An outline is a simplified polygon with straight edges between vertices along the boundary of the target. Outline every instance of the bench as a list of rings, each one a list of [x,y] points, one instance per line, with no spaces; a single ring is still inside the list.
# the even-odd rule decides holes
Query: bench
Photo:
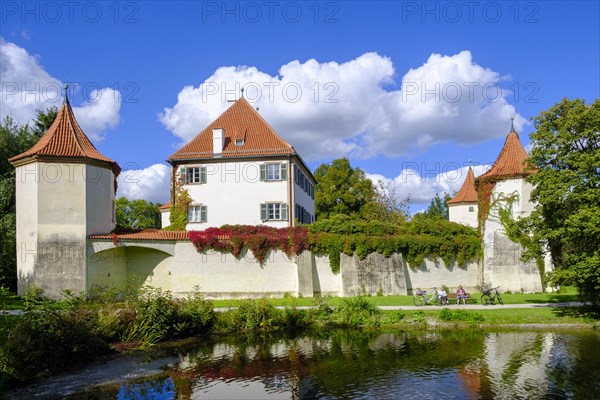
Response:
[[[448,297],[448,304],[457,304],[457,299],[456,292],[450,292],[447,297]],[[466,297],[466,303],[468,304],[472,304],[476,303],[476,299],[470,297],[469,293],[465,293]]]

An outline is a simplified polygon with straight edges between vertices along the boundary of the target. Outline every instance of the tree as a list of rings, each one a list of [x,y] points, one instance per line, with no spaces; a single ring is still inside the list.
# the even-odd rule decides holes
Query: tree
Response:
[[[565,99],[533,119],[536,131],[530,135],[533,146],[527,162],[536,171],[526,179],[534,185],[530,200],[537,204],[530,217],[517,221],[517,226],[529,256],[538,256],[547,250],[551,254],[555,270],[550,277],[554,284],[575,284],[583,297],[600,305],[600,99],[589,105],[579,99],[572,100]]]
[[[55,108],[50,108],[46,113],[37,110],[37,115],[33,122],[35,129],[31,128],[28,124],[22,125],[17,125],[9,115],[0,124],[0,286],[5,286],[16,292],[17,279],[16,262],[16,223],[15,172],[8,159],[27,150],[33,146],[54,121],[57,113]]]
[[[384,221],[400,224],[406,222],[409,214],[408,209],[408,205],[410,201],[410,195],[403,200],[399,200],[396,191],[396,187],[391,183],[386,184],[380,179],[375,187],[375,193],[372,200],[364,206],[361,212],[361,217],[366,220],[371,221],[371,220]]]
[[[364,206],[376,199],[376,191],[371,181],[366,178],[364,171],[359,168],[352,168],[347,157],[334,160],[331,164],[323,164],[319,166],[315,172],[316,185],[315,188],[315,208],[317,218],[326,218],[338,214],[344,214],[356,218],[360,218]]]
[[[118,228],[128,230],[151,229],[160,229],[161,225],[161,217],[159,209],[161,203],[154,203],[139,199],[137,200],[129,200],[125,197],[121,197],[116,200],[116,219]]]
[[[443,199],[437,194],[435,195],[427,209],[424,213],[427,217],[440,219],[449,220],[449,212],[448,207],[446,203],[451,199],[451,195],[444,193]]]

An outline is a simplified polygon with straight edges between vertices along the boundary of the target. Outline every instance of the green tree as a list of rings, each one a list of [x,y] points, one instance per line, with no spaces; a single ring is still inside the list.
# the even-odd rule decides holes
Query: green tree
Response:
[[[140,229],[160,229],[161,225],[161,217],[159,209],[160,205],[159,203],[154,203],[143,200],[129,200],[125,197],[121,197],[116,200],[116,218],[117,226],[122,229],[131,229],[135,230]]]
[[[452,198],[449,194],[445,193],[442,198],[438,193],[432,200],[427,209],[424,213],[427,217],[440,219],[449,220],[449,214],[448,207],[446,203]]]
[[[399,199],[396,192],[396,187],[391,183],[386,184],[380,179],[375,186],[375,193],[371,201],[363,206],[360,214],[362,218],[368,221],[383,221],[400,224],[406,222],[409,214],[408,209],[408,205],[410,201],[410,195],[402,200]]]
[[[600,99],[589,105],[579,99],[571,100],[565,99],[533,119],[536,130],[530,135],[533,146],[527,162],[537,171],[526,179],[535,186],[530,199],[537,204],[530,217],[516,222],[529,256],[538,256],[547,250],[551,254],[555,269],[550,278],[555,283],[576,285],[584,298],[600,305]]]
[[[16,267],[16,225],[15,172],[8,159],[29,149],[35,144],[56,118],[56,108],[50,108],[46,113],[37,110],[37,115],[33,122],[34,130],[28,124],[22,125],[17,124],[9,115],[0,123],[0,285],[15,291],[17,282]]]
[[[364,207],[375,199],[377,195],[373,183],[365,177],[365,172],[359,168],[352,168],[347,157],[334,160],[331,164],[321,164],[316,170],[314,175],[316,180],[315,193],[315,208],[317,218],[326,218],[338,214],[344,214],[356,218],[360,218]]]

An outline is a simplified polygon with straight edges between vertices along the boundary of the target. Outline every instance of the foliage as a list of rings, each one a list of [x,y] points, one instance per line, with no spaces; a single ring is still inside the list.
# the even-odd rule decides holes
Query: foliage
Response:
[[[36,109],[37,115],[33,121],[34,129],[27,124],[20,126],[8,115],[0,124],[0,286],[3,285],[16,292],[17,279],[16,272],[16,215],[15,182],[14,169],[8,159],[25,151],[32,147],[54,120],[57,112],[56,108],[51,108],[44,112]]]
[[[408,205],[410,201],[410,195],[401,201],[398,198],[395,187],[391,182],[386,185],[380,179],[374,187],[375,189],[373,199],[363,206],[360,214],[361,218],[367,221],[383,221],[397,224],[406,222],[409,214],[408,209]]]
[[[95,335],[90,329],[84,315],[74,310],[60,311],[47,309],[35,310],[26,313],[9,335],[8,339],[0,349],[0,370],[18,382],[28,382],[53,373],[71,369],[93,359],[99,355],[110,352],[108,345]]]
[[[371,253],[380,253],[387,257],[395,253],[402,253],[410,264],[414,266],[422,263],[425,257],[439,257],[449,266],[454,260],[460,265],[467,261],[481,258],[480,239],[475,229],[448,221],[421,217],[402,225],[373,221],[358,221],[337,214],[329,220],[323,220],[311,224],[310,231],[305,227],[275,228],[266,226],[226,225],[220,228],[209,228],[203,231],[189,231],[189,238],[199,252],[209,249],[228,252],[239,258],[243,246],[247,246],[260,264],[264,264],[268,251],[278,249],[283,251],[290,257],[296,256],[305,250],[310,250],[318,254],[328,254],[332,271],[339,272],[341,254],[352,256],[355,252],[362,261]]]
[[[188,208],[192,201],[192,200],[187,190],[183,186],[183,181],[174,178],[174,188],[172,188],[172,197],[171,195],[172,203],[170,209],[170,225],[164,228],[165,230],[176,231],[186,230],[186,226],[188,221]]]
[[[535,256],[547,251],[551,254],[555,269],[551,279],[554,284],[575,284],[585,299],[600,305],[600,209],[600,99],[588,105],[581,99],[570,100],[565,99],[533,119],[536,131],[531,134],[532,149],[528,160],[530,167],[537,171],[526,179],[534,185],[530,200],[537,204],[531,216],[518,222],[523,237],[530,237],[529,241],[524,243],[530,255]]]
[[[449,220],[449,212],[448,208],[447,203],[452,198],[449,194],[445,193],[443,197],[440,197],[438,193],[436,193],[435,197],[432,199],[430,204],[424,214],[431,218],[437,218],[447,220]]]
[[[323,164],[318,167],[314,175],[316,180],[315,193],[315,210],[317,218],[327,218],[336,214],[342,214],[354,217],[360,217],[364,206],[375,200],[376,192],[371,180],[367,179],[364,171],[359,168],[352,168],[347,158],[335,159],[331,164]]]
[[[443,308],[440,312],[439,319],[443,321],[465,322],[472,323],[482,323],[485,319],[482,313],[471,311],[461,309],[453,310],[447,308]]]
[[[121,197],[116,200],[116,220],[118,229],[161,229],[161,217],[159,209],[160,205],[159,203],[154,203],[139,199],[135,200],[129,200],[125,197]]]
[[[379,318],[381,315],[381,310],[371,302],[364,296],[356,296],[358,297],[344,298],[342,305],[335,310],[335,314],[341,324],[351,326],[367,325],[376,326],[380,324]]]

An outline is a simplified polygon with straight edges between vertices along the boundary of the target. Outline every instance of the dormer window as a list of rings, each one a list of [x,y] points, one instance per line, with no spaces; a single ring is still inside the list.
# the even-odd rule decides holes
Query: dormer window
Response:
[[[236,139],[235,142],[235,146],[240,146],[244,145],[244,139]]]

